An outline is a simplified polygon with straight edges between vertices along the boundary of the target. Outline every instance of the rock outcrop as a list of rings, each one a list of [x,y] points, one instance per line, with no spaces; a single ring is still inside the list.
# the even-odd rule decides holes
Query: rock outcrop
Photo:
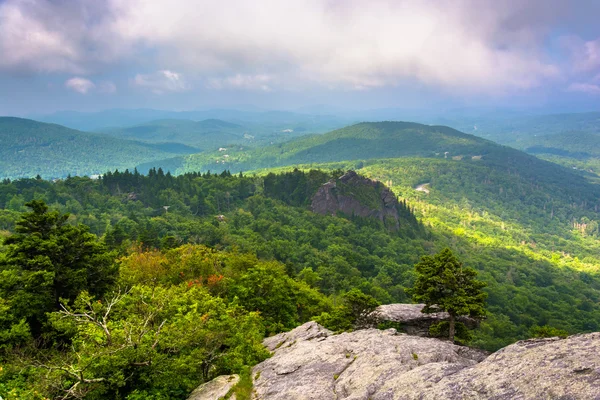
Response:
[[[335,335],[312,321],[291,331],[266,340],[265,345],[274,351],[274,355],[255,367],[253,372],[255,399],[270,400],[312,399],[316,400],[357,399],[396,399],[401,392],[396,392],[391,383],[404,381],[404,376],[421,367],[423,373],[412,376],[414,388],[417,383],[416,378],[424,378],[421,387],[425,388],[431,380],[436,381],[445,376],[475,365],[485,357],[481,352],[435,339],[399,334],[393,329],[383,331],[374,329],[363,330]],[[417,398],[422,391],[418,389],[415,396],[406,398]]]
[[[232,388],[238,383],[240,378],[239,375],[224,375],[216,378],[196,388],[188,398],[188,400],[218,400],[225,397]],[[230,397],[229,400],[236,400]]]
[[[383,331],[374,329],[361,330],[350,333],[335,334],[314,322],[309,322],[289,332],[265,339],[264,344],[273,353],[272,357],[255,366],[252,372],[254,381],[253,400],[462,400],[466,399],[523,400],[557,399],[566,400],[600,400],[600,333],[575,335],[565,339],[553,338],[520,341],[488,356],[483,352],[436,339],[400,334],[393,329]],[[216,400],[220,397],[190,397],[195,400]]]
[[[396,322],[401,324],[402,332],[407,334],[426,337],[429,336],[429,327],[433,324],[450,319],[448,312],[441,312],[425,314],[421,312],[425,304],[388,304],[379,306],[377,310],[380,320]],[[459,317],[458,320],[470,328],[478,327],[479,321],[468,317]]]
[[[339,211],[349,216],[359,216],[365,218],[376,218],[392,228],[399,229],[400,219],[398,208],[399,204],[397,198],[393,192],[380,182],[363,177],[353,171],[349,171],[337,180],[331,180],[320,187],[312,199],[311,206],[312,211],[324,215],[336,215]]]
[[[488,356],[483,352],[436,339],[400,334],[393,329],[383,331],[371,329],[339,334],[334,334],[316,323],[309,322],[289,332],[265,339],[264,345],[274,353],[272,357],[255,366],[252,373],[254,381],[253,400],[441,400],[485,399],[504,400],[537,400],[541,399],[582,400],[600,400],[600,333],[576,335],[568,338],[535,339],[518,342]],[[220,397],[190,397],[195,400],[216,400]],[[223,382],[227,377],[218,377]]]

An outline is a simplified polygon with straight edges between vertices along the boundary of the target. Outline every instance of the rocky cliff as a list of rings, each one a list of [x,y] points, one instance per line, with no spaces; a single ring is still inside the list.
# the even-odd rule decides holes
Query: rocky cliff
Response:
[[[479,351],[436,339],[399,334],[393,329],[383,331],[372,329],[335,335],[314,322],[309,322],[289,332],[265,339],[265,345],[274,355],[256,366],[253,371],[255,400],[402,400],[417,399],[424,400],[493,399],[497,400],[556,399],[569,400],[600,399],[600,333],[577,335],[564,339],[539,339],[517,342],[489,356]],[[196,392],[194,399],[214,400]]]
[[[349,216],[358,216],[366,218],[377,218],[388,226],[397,230],[400,224],[399,205],[397,198],[392,191],[380,182],[363,177],[353,171],[349,171],[338,179],[329,181],[320,187],[312,199],[311,205],[312,211],[324,215],[335,215],[340,212]]]

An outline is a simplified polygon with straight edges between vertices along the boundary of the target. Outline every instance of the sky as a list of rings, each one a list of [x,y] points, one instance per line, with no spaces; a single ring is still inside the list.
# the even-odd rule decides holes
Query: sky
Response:
[[[92,111],[113,108],[154,108],[176,110],[253,106],[270,109],[294,109],[322,104],[341,110],[384,108],[433,109],[464,107],[538,108],[559,111],[600,111],[600,0],[185,0],[0,0],[0,115],[44,114],[60,110]]]

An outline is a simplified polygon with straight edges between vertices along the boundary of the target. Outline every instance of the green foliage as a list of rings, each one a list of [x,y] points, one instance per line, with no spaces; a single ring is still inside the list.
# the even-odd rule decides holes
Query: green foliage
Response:
[[[263,177],[264,193],[268,197],[280,200],[292,206],[306,206],[310,205],[312,197],[323,183],[327,182],[340,176],[344,172],[338,171],[332,171],[329,173],[318,170],[311,170],[306,173],[295,168],[293,171],[280,174],[270,173]]]
[[[238,277],[257,263],[256,259],[280,261],[290,278],[301,280],[329,296],[332,304],[339,304],[342,293],[357,288],[384,303],[410,301],[405,292],[414,282],[414,265],[423,254],[432,254],[450,245],[465,263],[476,268],[481,279],[487,282],[489,316],[474,334],[473,344],[491,351],[528,336],[531,326],[551,324],[573,333],[598,330],[600,326],[599,290],[600,280],[596,271],[600,261],[600,246],[598,241],[573,229],[573,222],[598,219],[594,211],[594,191],[583,179],[555,179],[545,175],[522,175],[528,165],[506,168],[484,160],[405,159],[365,161],[360,173],[389,184],[425,226],[424,233],[416,233],[408,222],[399,233],[388,232],[378,224],[365,224],[358,220],[316,215],[307,210],[264,195],[264,180],[261,176],[205,173],[174,176],[153,169],[148,177],[135,172],[106,174],[102,180],[72,178],[54,183],[31,179],[0,183],[0,208],[13,202],[17,208],[31,199],[44,199],[54,210],[71,213],[69,224],[83,223],[126,258],[132,254],[128,249],[140,239],[144,242],[139,249],[165,246],[164,237],[176,238],[176,244],[197,243],[231,252],[226,255],[208,256],[208,262],[201,261],[205,250],[193,250],[187,263],[182,251],[164,251],[155,259],[167,266],[157,270],[155,276],[136,271],[127,284],[168,285],[202,279],[207,288],[209,276],[236,271]],[[13,231],[19,212],[4,210],[0,214],[6,216],[6,229]],[[352,168],[356,162],[325,165],[328,171]],[[431,193],[417,192],[412,188],[422,182],[430,182]],[[225,296],[223,284],[208,289],[214,295]],[[275,180],[283,185],[289,179],[280,176]],[[289,169],[291,179],[302,176]],[[121,270],[129,268],[126,261],[120,261]],[[303,312],[298,322],[311,317]],[[178,262],[186,266],[183,271],[176,266]],[[192,272],[201,269],[202,273],[193,277]],[[224,214],[223,221],[214,217]]]
[[[295,281],[286,276],[284,268],[278,263],[261,263],[250,268],[235,281],[228,289],[229,296],[234,299],[238,299],[248,310],[255,310],[260,312],[265,321],[268,333],[275,333],[295,327],[300,322],[304,322],[328,306],[314,289],[310,289],[307,285]]]
[[[568,332],[562,329],[560,329],[546,325],[544,326],[540,326],[534,325],[530,330],[531,337],[537,338],[541,338],[558,337],[565,338],[568,336]]]
[[[240,373],[239,372],[240,379],[236,385],[232,389],[229,394],[224,398],[231,398],[234,394],[236,400],[251,400],[252,398],[253,387],[252,370],[250,367],[244,367]],[[260,371],[256,374],[255,379],[259,379],[260,375]]]
[[[308,135],[286,142],[252,150],[234,151],[229,153],[229,157],[224,163],[216,164],[217,154],[205,153],[180,157],[177,169],[171,171],[177,173],[212,170],[225,168],[234,171],[249,170],[287,165],[333,162],[347,160],[363,160],[377,158],[416,156],[444,158],[444,152],[450,152],[452,156],[459,155],[471,157],[491,153],[499,147],[491,142],[455,130],[444,126],[431,126],[408,122],[393,122],[360,123],[320,135]]]
[[[12,311],[8,301],[7,301],[0,297],[0,353],[6,352],[14,346],[19,346],[28,342],[31,338],[29,326],[24,318],[19,320],[18,321],[17,317]]]
[[[172,157],[181,154],[194,153],[196,149],[158,144],[143,143],[120,139],[111,136],[78,131],[58,125],[48,124],[20,118],[0,117],[0,178],[15,178],[40,176],[44,178],[62,178],[72,175],[84,175],[101,174],[107,170],[133,168],[140,163]]]
[[[448,336],[452,341],[455,337],[455,318],[459,316],[467,316],[475,318],[481,318],[485,316],[485,301],[487,294],[481,290],[487,285],[476,279],[477,273],[474,269],[463,266],[453,254],[449,248],[445,248],[439,253],[433,256],[423,256],[421,260],[415,267],[417,274],[414,286],[411,291],[414,301],[426,304],[422,312],[427,313],[446,311],[450,316],[448,328]],[[433,329],[441,330],[439,326]]]
[[[60,387],[73,398],[85,394],[85,398],[159,398],[183,398],[197,385],[218,375],[238,371],[245,365],[254,365],[269,354],[261,345],[264,329],[258,314],[246,312],[234,303],[228,304],[221,299],[212,296],[202,287],[182,285],[166,287],[135,286],[125,293],[113,293],[100,302],[83,292],[73,306],[52,315],[52,322],[58,331],[73,332],[72,351],[63,356],[59,363],[67,364],[69,368],[56,370],[52,364],[39,367],[53,372],[45,383],[50,387]]]
[[[474,335],[472,331],[463,323],[459,321],[455,321],[455,327],[454,342],[463,345],[469,345],[473,341]],[[431,337],[444,338],[448,338],[450,333],[450,321],[442,321],[431,325],[429,329],[429,334]]]
[[[557,134],[547,135],[531,138],[522,142],[519,142],[519,146],[532,154],[541,154],[554,155],[576,159],[581,159],[596,158],[600,156],[600,135],[591,133],[570,131]]]
[[[83,289],[99,295],[105,291],[113,281],[115,274],[112,257],[94,235],[89,233],[87,227],[67,225],[68,215],[62,215],[55,211],[50,211],[44,202],[35,200],[25,204],[32,211],[23,215],[16,223],[16,233],[5,239],[4,243],[7,247],[5,257],[0,265],[0,273],[3,279],[0,285],[0,296],[6,300],[16,320],[26,319],[35,333],[39,332],[45,319],[45,313],[58,309],[60,299],[74,300]]]
[[[216,150],[220,147],[230,144],[248,142],[248,140],[244,140],[243,134],[246,128],[237,124],[215,119],[199,121],[170,119],[158,120],[123,128],[104,129],[103,133],[120,138],[134,140],[156,143],[170,142],[183,144],[196,147],[196,152],[203,150]]]
[[[371,296],[367,295],[357,289],[353,289],[343,295],[343,302],[341,306],[336,307],[330,312],[324,312],[314,320],[332,331],[339,332],[376,327],[380,321],[380,317],[376,310],[380,303]]]

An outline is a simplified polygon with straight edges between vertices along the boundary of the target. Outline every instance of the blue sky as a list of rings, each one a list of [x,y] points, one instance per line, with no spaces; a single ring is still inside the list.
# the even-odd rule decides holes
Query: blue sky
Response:
[[[265,108],[290,109],[316,104],[353,109],[389,107],[414,108],[461,107],[535,107],[556,110],[592,110],[600,108],[600,1],[592,0],[265,0],[194,1],[190,0],[0,0],[0,115],[24,115],[70,109],[88,111],[119,107],[128,108],[195,109],[250,104]]]

